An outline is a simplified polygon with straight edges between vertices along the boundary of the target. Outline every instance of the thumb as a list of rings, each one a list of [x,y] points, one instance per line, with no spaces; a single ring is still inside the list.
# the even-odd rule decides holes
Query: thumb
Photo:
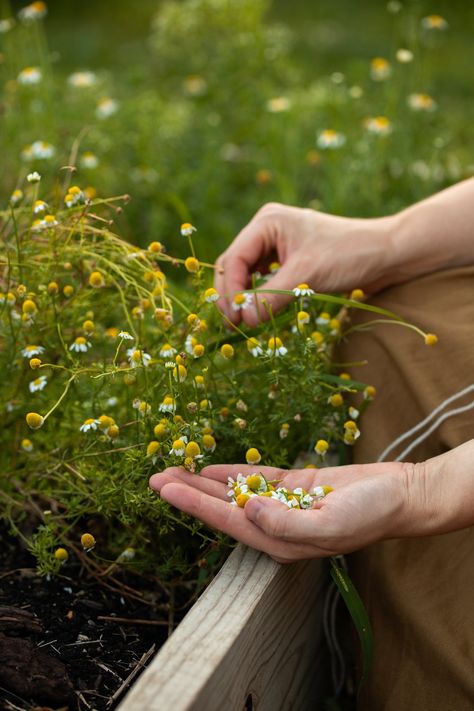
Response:
[[[249,499],[245,505],[244,510],[245,516],[270,537],[286,541],[301,542],[311,538],[312,529],[314,525],[314,515],[311,510],[291,509],[284,504],[269,498],[257,496]]]

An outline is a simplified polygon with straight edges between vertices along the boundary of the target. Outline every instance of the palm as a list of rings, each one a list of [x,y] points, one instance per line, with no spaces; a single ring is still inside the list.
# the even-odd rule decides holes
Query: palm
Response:
[[[229,476],[235,478],[238,473],[249,474],[256,469],[247,465],[215,465],[206,467],[198,477],[178,468],[172,468],[151,477],[151,486],[161,492],[162,497],[185,512],[198,518],[210,526],[223,531],[239,541],[265,552],[283,562],[300,559],[326,556],[356,549],[384,535],[383,524],[392,512],[394,504],[392,495],[393,478],[387,475],[399,471],[400,465],[391,463],[380,465],[347,466],[323,469],[283,470],[271,467],[261,467],[257,470],[269,480],[276,480],[289,489],[300,486],[310,491],[317,485],[330,485],[335,490],[312,510],[291,510],[275,501],[264,501],[272,519],[263,530],[250,519],[254,499],[243,509],[230,504],[227,482]]]

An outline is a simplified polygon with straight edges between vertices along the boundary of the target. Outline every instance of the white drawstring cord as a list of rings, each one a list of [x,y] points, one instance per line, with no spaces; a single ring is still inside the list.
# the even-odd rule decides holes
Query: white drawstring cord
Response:
[[[474,390],[474,384],[471,384],[457,393],[451,396],[438,405],[427,417],[412,428],[401,435],[396,439],[382,452],[377,461],[382,462],[386,459],[387,455],[400,444],[420,430],[426,425],[442,410],[448,405],[463,396]],[[395,461],[398,461],[422,441],[433,432],[446,417],[442,416],[435,423],[427,432],[415,441],[416,443],[405,449],[402,453]],[[461,408],[444,413],[449,417],[471,408],[474,405],[471,405],[466,408]]]
[[[474,401],[465,406],[448,411],[438,418],[426,432],[421,435],[415,440],[397,457],[395,461],[401,461],[419,444],[425,440],[439,425],[447,419],[458,414],[460,414],[469,410],[474,409]]]

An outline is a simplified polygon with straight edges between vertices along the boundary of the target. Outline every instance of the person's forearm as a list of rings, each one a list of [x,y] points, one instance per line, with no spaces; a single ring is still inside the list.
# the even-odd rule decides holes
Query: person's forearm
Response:
[[[390,273],[390,283],[400,283],[431,272],[452,267],[474,264],[474,178],[471,178],[416,204],[389,218],[390,228],[389,238],[392,266]]]
[[[417,465],[404,465],[404,473],[405,505],[401,508],[400,520],[398,524],[398,536],[425,536],[445,533],[474,525],[474,439],[471,440],[444,454]]]

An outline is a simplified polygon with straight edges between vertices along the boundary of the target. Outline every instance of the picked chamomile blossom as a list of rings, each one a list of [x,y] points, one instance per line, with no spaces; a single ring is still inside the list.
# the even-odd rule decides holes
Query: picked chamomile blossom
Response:
[[[331,486],[321,485],[314,487],[312,492],[309,492],[300,487],[291,490],[284,487],[276,487],[277,481],[269,481],[260,473],[254,473],[246,476],[238,472],[236,480],[228,476],[228,483],[229,490],[226,495],[231,498],[231,504],[243,508],[249,499],[256,496],[262,496],[276,500],[284,504],[289,508],[310,509],[315,503],[320,501],[333,490]]]

